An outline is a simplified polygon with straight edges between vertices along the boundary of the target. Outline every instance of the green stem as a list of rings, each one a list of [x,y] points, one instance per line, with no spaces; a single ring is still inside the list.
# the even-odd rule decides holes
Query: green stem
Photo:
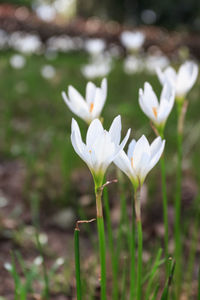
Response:
[[[108,241],[110,253],[112,268],[113,281],[112,296],[113,296],[112,299],[117,300],[118,300],[118,286],[117,275],[118,265],[116,257],[114,248],[114,244],[112,230],[110,212],[110,210],[108,198],[108,192],[106,187],[104,190],[104,197],[105,211],[106,219],[108,234]]]
[[[81,286],[80,269],[80,261],[79,244],[79,229],[77,228],[75,228],[74,233],[74,241],[75,257],[75,265],[76,281],[77,298],[77,300],[81,300],[82,299]]]
[[[138,252],[137,271],[137,300],[141,300],[142,296],[142,260],[143,242],[142,225],[141,218],[140,199],[140,190],[135,189],[135,194],[134,192],[135,200],[135,211],[137,227],[138,248]]]
[[[175,208],[175,251],[176,267],[175,274],[177,290],[177,297],[179,298],[180,291],[181,277],[181,229],[180,224],[181,204],[181,192],[182,172],[182,137],[183,133],[182,130],[183,126],[180,126],[180,121],[182,117],[182,104],[181,106],[179,102],[177,105],[178,121],[177,143],[178,160],[177,165],[177,178],[176,187]]]
[[[130,281],[130,300],[134,299],[135,293],[135,205],[134,200],[133,198],[132,207],[132,228],[131,241],[131,245],[130,250],[131,248],[131,253],[130,258],[131,256],[131,260]]]
[[[169,255],[168,250],[168,208],[167,193],[166,178],[166,174],[165,161],[164,156],[162,156],[160,161],[161,167],[162,186],[162,190],[163,208],[163,216],[165,232],[164,233],[164,240],[165,250],[165,254],[166,264],[165,262],[166,268],[166,274],[168,275],[169,270],[168,265],[168,259]]]
[[[102,191],[101,187],[95,187],[96,200],[97,218],[97,224],[99,240],[99,252],[100,256],[101,274],[101,280],[100,278],[101,286],[101,300],[106,300],[106,252],[105,241],[104,224],[103,213],[101,197],[102,199]]]

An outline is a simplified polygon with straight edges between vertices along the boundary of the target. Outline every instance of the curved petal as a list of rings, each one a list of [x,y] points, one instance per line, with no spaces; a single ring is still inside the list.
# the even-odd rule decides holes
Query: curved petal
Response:
[[[131,168],[131,163],[129,159],[123,149],[116,157],[114,160],[114,164],[123,172],[130,178],[132,178],[136,179],[136,175],[132,167]]]
[[[110,135],[113,142],[117,145],[119,145],[121,137],[121,117],[119,114],[113,121],[110,127],[109,132]]]
[[[100,121],[98,120],[100,119],[96,119],[92,121],[88,129],[86,137],[86,144],[88,147],[92,147],[96,139],[98,139],[102,134],[104,130],[102,125]]]
[[[133,155],[134,149],[136,144],[136,140],[133,139],[130,143],[128,147],[128,149],[127,154],[130,161],[131,159],[131,158]]]
[[[95,84],[91,82],[88,82],[86,86],[86,102],[89,104],[94,101],[95,98],[96,88]]]
[[[141,156],[144,154],[142,153],[147,153],[150,157],[150,148],[149,143],[145,136],[143,135],[136,143],[135,147],[134,148],[133,154],[134,168],[137,170],[140,166]]]

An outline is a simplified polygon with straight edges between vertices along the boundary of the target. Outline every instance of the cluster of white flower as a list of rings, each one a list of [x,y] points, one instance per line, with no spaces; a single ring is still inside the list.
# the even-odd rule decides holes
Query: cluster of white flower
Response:
[[[76,152],[87,164],[94,178],[94,180],[102,184],[104,175],[108,166],[113,162],[128,176],[136,188],[142,185],[147,174],[156,164],[159,160],[163,152],[166,140],[162,140],[159,135],[150,146],[144,134],[137,142],[133,139],[129,145],[127,155],[123,149],[130,135],[130,128],[120,144],[121,134],[121,117],[117,116],[112,123],[108,132],[104,129],[99,119],[107,96],[107,82],[104,78],[99,88],[89,81],[86,88],[86,100],[81,96],[76,89],[69,85],[68,93],[69,99],[64,92],[62,94],[65,102],[72,112],[90,124],[87,133],[86,140],[86,144],[83,142],[78,124],[74,119],[72,120],[71,139],[73,147]],[[157,129],[164,128],[167,119],[174,105],[175,96],[179,97],[183,97],[192,87],[197,78],[198,70],[198,66],[193,62],[188,61],[181,66],[178,73],[171,67],[167,68],[163,73],[160,69],[157,70],[159,78],[163,86],[159,102],[155,93],[149,83],[144,83],[144,90],[139,89],[139,103],[141,108],[154,124]]]

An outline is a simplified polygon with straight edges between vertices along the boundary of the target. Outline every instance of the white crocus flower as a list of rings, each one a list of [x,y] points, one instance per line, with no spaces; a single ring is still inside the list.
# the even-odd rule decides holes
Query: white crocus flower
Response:
[[[198,68],[197,64],[191,61],[186,61],[185,63],[181,65],[177,73],[176,72],[172,67],[169,67],[163,71],[162,72],[160,68],[157,69],[157,74],[160,81],[163,86],[165,82],[168,82],[175,88],[176,94],[177,99],[182,99],[186,96],[187,92],[191,89],[195,82],[197,78],[198,72]]]
[[[127,155],[123,149],[115,159],[114,162],[129,178],[133,184],[135,189],[141,187],[149,171],[156,165],[160,158],[163,152],[165,144],[165,140],[162,140],[160,136],[156,138],[151,145],[149,143],[144,134],[138,141],[132,140],[129,145]]]
[[[142,32],[138,32],[124,31],[123,33],[122,31],[120,38],[121,42],[126,49],[130,51],[134,51],[139,50],[142,46],[145,40],[145,36]]]
[[[109,130],[110,131],[105,131],[101,123],[98,119],[93,120],[90,125],[87,132],[86,139],[86,145],[82,140],[82,139],[79,127],[76,121],[72,118],[71,140],[73,147],[76,152],[85,162],[88,166],[93,176],[96,185],[101,186],[105,172],[108,167],[124,147],[129,137],[130,133],[130,128],[120,145],[121,133],[121,117],[117,116],[113,121]]]
[[[166,83],[165,84],[162,90],[160,98],[160,103],[158,100],[156,95],[151,86],[148,82],[145,82],[144,86],[144,90],[140,89],[139,92],[139,102],[140,106],[144,113],[148,116],[158,129],[163,129],[163,128],[168,117],[171,111],[174,104],[175,95],[175,91],[173,87],[170,85]]]
[[[102,53],[105,49],[106,45],[104,40],[99,38],[95,38],[97,39],[90,39],[85,42],[85,48],[88,53],[93,56],[96,56]]]
[[[88,82],[86,88],[86,99],[84,99],[81,95],[73,86],[69,86],[68,91],[68,98],[65,92],[62,92],[62,96],[65,102],[71,111],[78,116],[88,123],[89,123],[96,118],[99,118],[107,97],[107,80],[104,78],[102,81],[101,86],[100,88],[96,87],[92,82]]]

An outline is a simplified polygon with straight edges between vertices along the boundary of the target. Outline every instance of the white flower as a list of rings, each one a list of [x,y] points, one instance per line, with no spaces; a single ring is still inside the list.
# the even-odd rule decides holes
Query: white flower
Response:
[[[138,50],[141,48],[143,44],[145,39],[145,35],[141,32],[137,32],[126,31],[122,32],[120,38],[121,42],[125,48],[126,48],[131,51]]]
[[[144,134],[138,141],[132,140],[129,145],[127,155],[123,149],[115,159],[114,162],[129,178],[133,184],[136,189],[142,185],[149,171],[156,165],[160,158],[163,152],[165,144],[165,140],[162,140],[160,136],[156,138],[151,145],[149,143]]]
[[[169,59],[165,56],[161,54],[157,55],[151,55],[147,56],[147,57],[145,61],[145,67],[148,72],[153,74],[156,73],[156,69],[161,68],[161,69],[166,68],[169,64]]]
[[[11,34],[9,42],[10,46],[19,51],[26,54],[37,53],[41,50],[42,46],[42,43],[39,37],[40,36],[38,36],[34,34],[29,34],[22,32],[15,32]]]
[[[53,66],[49,65],[46,65],[42,67],[40,72],[41,72],[42,77],[44,77],[46,79],[53,79],[51,78],[55,77],[56,73],[55,68]]]
[[[88,39],[85,43],[85,48],[87,52],[91,55],[97,55],[101,54],[104,50],[106,45],[104,40],[99,38],[95,39]]]
[[[107,80],[104,78],[102,81],[101,86],[100,88],[96,87],[92,82],[88,82],[86,88],[86,101],[75,88],[71,86],[69,86],[68,91],[68,98],[65,92],[62,92],[62,96],[65,102],[71,111],[78,116],[84,120],[88,123],[89,123],[94,119],[99,117],[103,108],[107,95]]]
[[[117,116],[113,121],[110,127],[109,131],[105,131],[101,123],[98,119],[93,120],[88,129],[86,137],[86,143],[87,144],[83,143],[79,127],[76,121],[72,118],[71,140],[73,147],[76,152],[85,162],[88,166],[93,176],[94,180],[96,184],[102,185],[102,181],[107,168],[112,162],[124,147],[129,137],[130,133],[130,128],[120,145],[121,133],[121,117]]]
[[[112,60],[109,56],[103,55],[105,56],[101,55],[96,59],[92,59],[91,63],[88,64],[83,66],[81,69],[81,71],[84,77],[88,78],[86,79],[91,79],[100,77],[101,78],[107,76],[111,70],[111,66]]]
[[[179,69],[177,73],[176,72],[172,67],[168,67],[165,71],[161,71],[160,67],[157,70],[157,74],[161,84],[164,84],[166,81],[170,83],[175,89],[177,98],[184,98],[188,91],[191,89],[195,82],[197,78],[198,72],[198,68],[197,64],[191,61],[186,61]]]
[[[11,56],[10,60],[10,64],[13,68],[17,69],[21,69],[25,66],[26,62],[26,60],[24,56],[18,54],[14,54],[16,55]]]
[[[160,98],[160,103],[159,103],[156,95],[151,86],[148,82],[145,82],[144,86],[144,90],[140,89],[139,92],[139,102],[140,106],[143,111],[151,120],[156,126],[164,125],[171,111],[174,104],[175,95],[175,91],[173,87],[166,83],[165,84],[162,90]]]
[[[144,64],[142,59],[132,55],[129,55],[124,61],[124,66],[123,64],[124,72],[129,75],[132,74],[137,73],[143,71],[144,67]]]

